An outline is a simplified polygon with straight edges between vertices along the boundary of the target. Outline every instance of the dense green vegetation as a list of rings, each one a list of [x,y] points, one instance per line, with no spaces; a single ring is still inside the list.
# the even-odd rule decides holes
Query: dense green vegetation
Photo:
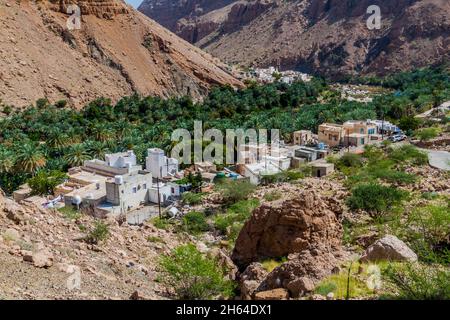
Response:
[[[177,298],[182,299],[210,299],[217,298],[221,296],[226,298],[232,296],[234,290],[234,286],[233,282],[225,278],[226,272],[220,266],[216,260],[205,256],[192,244],[176,247],[171,254],[162,256],[159,262],[159,265],[163,273],[160,281],[174,289]]]
[[[203,102],[195,103],[188,97],[165,99],[154,97],[141,97],[137,95],[123,98],[113,106],[109,99],[102,98],[91,102],[81,111],[69,109],[63,101],[51,105],[47,100],[42,99],[22,112],[6,106],[8,117],[0,120],[0,187],[10,193],[40,170],[49,171],[58,170],[64,172],[71,166],[81,165],[88,158],[103,158],[105,153],[134,149],[140,162],[144,160],[147,148],[158,147],[169,150],[172,144],[170,136],[175,127],[192,130],[194,119],[203,121],[204,129],[251,128],[279,129],[286,139],[293,130],[306,129],[316,131],[319,124],[325,122],[341,122],[351,119],[364,119],[380,117],[401,122],[416,130],[418,125],[407,121],[415,114],[450,99],[450,83],[448,70],[442,68],[419,70],[382,79],[360,80],[384,86],[392,91],[378,96],[370,103],[349,102],[341,99],[339,94],[320,78],[308,83],[296,83],[290,86],[280,83],[264,85],[253,85],[237,91],[229,87],[214,88]]]

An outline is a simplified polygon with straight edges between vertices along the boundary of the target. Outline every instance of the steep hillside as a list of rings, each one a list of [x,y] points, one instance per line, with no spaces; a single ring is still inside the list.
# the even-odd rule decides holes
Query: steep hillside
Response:
[[[280,65],[282,69],[293,69],[330,76],[338,77],[344,74],[375,74],[382,75],[396,71],[425,66],[450,60],[450,3],[445,0],[376,0],[372,1],[310,0],[283,1],[279,0],[239,0],[215,10],[203,10],[203,2],[197,0],[197,6],[191,4],[196,10],[185,12],[185,16],[174,25],[174,21],[167,22],[167,18],[155,5],[151,11],[146,9],[156,0],[146,0],[140,10],[156,20],[161,21],[178,34],[189,41],[230,63],[261,66]],[[382,18],[381,30],[369,30],[365,24],[369,16],[366,12],[369,5],[380,5]],[[173,6],[182,6],[182,1],[174,0],[158,1]]]
[[[19,107],[29,104],[42,97],[46,97],[51,101],[66,99],[72,106],[79,107],[99,96],[110,97],[115,100],[135,92],[165,96],[188,94],[199,99],[211,85],[218,84],[241,85],[238,81],[226,71],[225,66],[216,59],[184,41],[119,0],[50,1],[40,2],[23,1],[19,2],[0,0],[0,25],[2,29],[0,36],[0,99],[6,104],[12,104]],[[82,17],[80,30],[69,31],[66,25],[69,15],[65,13],[69,3],[77,3],[81,9]]]

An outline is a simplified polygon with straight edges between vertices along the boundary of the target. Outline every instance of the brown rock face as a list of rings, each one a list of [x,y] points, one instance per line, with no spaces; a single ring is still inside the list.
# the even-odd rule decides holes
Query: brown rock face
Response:
[[[50,3],[55,11],[66,12],[69,5],[74,4],[79,5],[82,15],[94,15],[100,18],[111,18],[118,14],[125,14],[129,13],[128,8],[122,0],[49,0]]]
[[[450,57],[450,2],[446,0],[367,0],[353,1],[331,0],[244,0],[228,2],[212,11],[198,9],[203,8],[201,0],[190,1],[192,11],[188,7],[181,18],[167,16],[154,6],[152,12],[143,9],[161,1],[157,0],[145,0],[140,10],[157,21],[163,21],[172,30],[198,46],[228,62],[241,64],[245,66],[254,65],[260,66],[279,65],[283,69],[294,69],[336,78],[346,75],[361,74],[375,74],[382,75],[448,61]],[[381,29],[368,30],[366,23],[371,14],[366,12],[370,5],[378,5],[381,10]],[[181,2],[176,0],[165,0],[173,4]]]
[[[235,87],[243,85],[227,71],[227,67],[218,60],[186,42],[127,5],[121,0],[87,0],[81,1],[54,0],[50,1],[9,1],[6,7],[4,0],[0,2],[0,97],[3,103],[19,107],[27,106],[44,97],[51,101],[66,100],[70,106],[78,108],[99,97],[111,98],[115,102],[124,96],[131,95],[136,92],[145,95],[155,95],[163,97],[189,95],[198,100],[204,97],[211,85],[230,84]],[[70,15],[66,13],[68,5],[75,3],[81,8],[81,30],[68,30],[67,23]]]
[[[298,253],[304,250],[308,250],[320,245],[330,249],[339,248],[341,243],[342,228],[335,214],[325,200],[316,193],[309,191],[299,191],[294,198],[274,204],[265,204],[255,210],[252,216],[242,229],[237,240],[232,256],[233,261],[240,267],[245,266],[252,262],[262,258],[274,258],[285,257],[292,253]]]

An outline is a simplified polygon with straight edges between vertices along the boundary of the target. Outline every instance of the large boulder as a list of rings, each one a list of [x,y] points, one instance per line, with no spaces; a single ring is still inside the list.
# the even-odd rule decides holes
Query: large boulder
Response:
[[[339,250],[341,246],[342,226],[332,208],[333,202],[319,195],[319,192],[299,189],[294,191],[291,197],[286,200],[265,204],[256,209],[239,234],[232,256],[233,260],[241,269],[250,263],[265,258],[273,258],[286,257],[290,254],[312,249],[319,243],[333,251]]]
[[[396,237],[392,235],[387,235],[370,246],[365,251],[360,258],[361,262],[384,261],[408,261],[412,262],[417,261],[418,257],[405,243]]]

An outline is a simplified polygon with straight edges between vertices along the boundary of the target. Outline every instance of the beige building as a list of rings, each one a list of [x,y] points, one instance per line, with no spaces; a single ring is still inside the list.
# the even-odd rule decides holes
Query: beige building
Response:
[[[326,123],[319,126],[319,141],[332,147],[340,145],[347,146],[360,146],[368,144],[374,141],[378,140],[377,125],[369,121],[356,121],[352,120],[344,123],[343,125]]]
[[[309,143],[313,142],[313,136],[311,131],[307,130],[298,130],[300,131],[295,131],[293,134],[293,143],[296,145],[306,145]]]
[[[341,144],[343,140],[343,138],[345,134],[345,129],[343,125],[325,123],[320,125],[319,124],[318,132],[318,136],[319,142],[325,143],[326,144],[331,147],[337,146]]]

